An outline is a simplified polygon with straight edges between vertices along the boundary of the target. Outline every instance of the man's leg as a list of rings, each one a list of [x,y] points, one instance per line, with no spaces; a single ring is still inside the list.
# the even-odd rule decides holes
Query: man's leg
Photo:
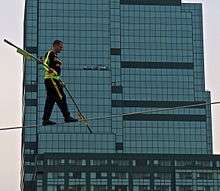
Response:
[[[52,113],[53,107],[55,103],[55,99],[52,97],[47,95],[46,99],[45,104],[44,110],[43,121],[48,121],[49,120]]]
[[[66,95],[62,92],[62,100],[60,99],[56,99],[56,102],[59,108],[62,113],[64,118],[66,118],[70,116],[70,112],[69,112],[66,99]]]
[[[48,125],[57,124],[54,122],[49,120],[52,113],[53,107],[55,103],[55,94],[54,90],[53,85],[50,80],[51,79],[46,79],[45,81],[45,85],[47,93],[47,95],[45,103],[43,118],[43,125]]]

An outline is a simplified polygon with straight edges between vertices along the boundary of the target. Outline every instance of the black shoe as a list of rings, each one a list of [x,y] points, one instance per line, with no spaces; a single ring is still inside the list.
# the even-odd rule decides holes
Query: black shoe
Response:
[[[67,117],[63,120],[67,123],[72,122],[77,122],[78,120],[74,118],[69,116],[70,117]]]
[[[51,125],[55,125],[56,123],[56,122],[48,120],[43,120],[42,125],[44,126]]]

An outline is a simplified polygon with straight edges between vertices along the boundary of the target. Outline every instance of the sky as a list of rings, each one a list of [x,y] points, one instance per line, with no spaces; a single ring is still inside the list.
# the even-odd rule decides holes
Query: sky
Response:
[[[19,126],[21,125],[22,109],[21,101],[22,95],[22,57],[16,53],[16,51],[3,42],[3,38],[10,40],[21,47],[23,46],[23,26],[24,8],[25,0],[0,0],[1,5],[0,8],[0,22],[1,26],[0,31],[0,44],[1,66],[1,71],[0,80],[1,84],[0,97],[0,127]],[[206,89],[211,91],[212,102],[215,101],[220,101],[220,86],[219,79],[220,65],[219,61],[220,39],[220,25],[218,21],[220,17],[220,0],[182,0],[182,2],[199,2],[203,4],[204,30],[204,40],[205,62]],[[21,130],[13,130],[11,131],[0,131],[0,190],[9,191],[20,191],[20,164]],[[214,143],[214,154],[220,154],[220,120],[219,116],[220,112],[220,105],[212,106],[213,141]]]

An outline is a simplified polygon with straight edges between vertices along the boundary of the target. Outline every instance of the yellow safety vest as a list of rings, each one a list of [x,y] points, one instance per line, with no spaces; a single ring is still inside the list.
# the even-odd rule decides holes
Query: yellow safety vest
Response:
[[[48,70],[50,61],[49,58],[49,56],[52,51],[51,49],[50,51],[48,51],[46,58],[44,60],[44,67],[45,71],[44,75],[44,79],[50,79],[48,78],[52,79],[56,79],[59,80],[60,76],[60,74],[59,76],[56,72],[56,74],[53,72],[49,72],[49,68]]]

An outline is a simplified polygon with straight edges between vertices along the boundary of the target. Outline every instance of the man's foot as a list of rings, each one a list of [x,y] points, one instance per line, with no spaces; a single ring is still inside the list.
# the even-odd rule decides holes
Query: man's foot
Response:
[[[51,125],[55,125],[56,123],[56,122],[48,120],[43,120],[42,125],[44,126]]]
[[[67,123],[72,122],[77,122],[79,120],[72,117],[68,116],[70,117],[67,117],[63,120]]]

